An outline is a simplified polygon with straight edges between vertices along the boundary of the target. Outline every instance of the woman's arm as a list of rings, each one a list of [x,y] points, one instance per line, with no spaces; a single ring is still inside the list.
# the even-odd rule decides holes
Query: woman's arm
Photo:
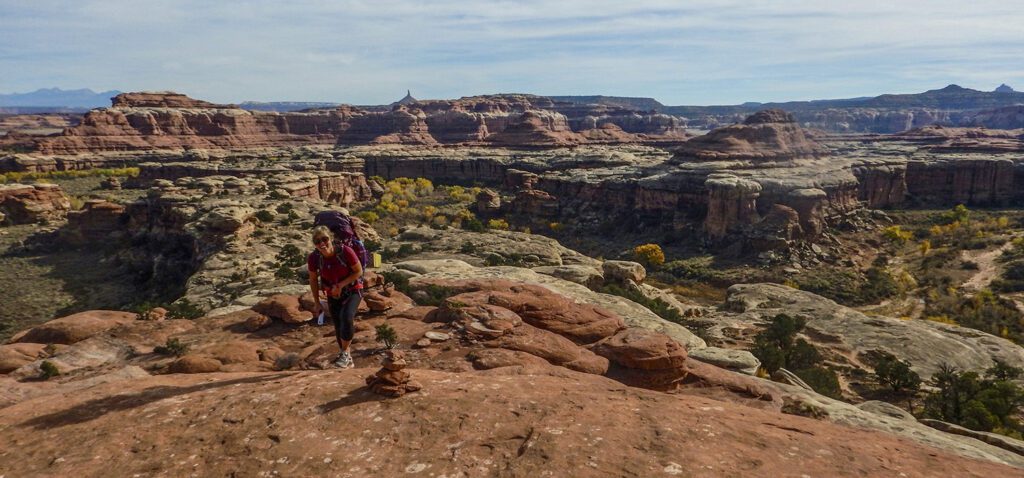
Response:
[[[321,311],[321,305],[319,291],[319,283],[318,276],[317,272],[313,271],[309,271],[308,281],[313,298],[314,302],[314,317],[318,315]]]
[[[340,282],[333,287],[338,287],[338,291],[342,290],[346,287],[354,283],[362,276],[363,270],[361,265],[358,260],[351,264],[349,266],[352,271],[352,273],[346,277]]]

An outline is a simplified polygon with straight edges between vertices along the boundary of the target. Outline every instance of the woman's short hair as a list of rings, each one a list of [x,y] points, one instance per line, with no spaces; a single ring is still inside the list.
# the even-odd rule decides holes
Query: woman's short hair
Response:
[[[313,228],[311,238],[315,245],[317,239],[325,237],[332,240],[332,234],[329,229],[325,226],[321,225]]]

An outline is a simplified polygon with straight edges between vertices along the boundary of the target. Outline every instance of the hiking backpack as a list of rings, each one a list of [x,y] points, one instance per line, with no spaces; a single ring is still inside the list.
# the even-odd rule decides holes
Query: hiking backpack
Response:
[[[328,228],[334,235],[336,240],[342,244],[353,249],[364,271],[370,261],[370,254],[362,240],[359,238],[353,223],[350,217],[338,211],[323,211],[316,214],[314,220],[314,227],[323,225]]]

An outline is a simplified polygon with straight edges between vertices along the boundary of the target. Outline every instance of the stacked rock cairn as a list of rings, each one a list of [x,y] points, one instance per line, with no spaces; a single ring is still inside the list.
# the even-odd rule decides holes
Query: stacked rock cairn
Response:
[[[366,378],[366,383],[374,393],[391,397],[400,397],[404,394],[417,391],[422,388],[420,384],[412,380],[409,372],[403,370],[407,365],[404,352],[396,350],[387,350],[380,370]]]

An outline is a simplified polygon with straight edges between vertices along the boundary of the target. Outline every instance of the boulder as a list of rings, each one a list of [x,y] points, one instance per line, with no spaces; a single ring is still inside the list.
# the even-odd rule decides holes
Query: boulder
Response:
[[[95,310],[75,314],[50,321],[15,336],[13,342],[48,344],[73,344],[89,338],[123,324],[130,324],[136,320],[137,314],[131,312]]]
[[[28,364],[45,357],[47,355],[44,350],[47,345],[32,343],[16,343],[12,344],[0,345],[0,374],[6,374]]]
[[[707,347],[703,348],[688,349],[688,356],[716,366],[750,375],[754,375],[761,364],[759,360],[750,352],[746,350],[728,349],[713,347]]]
[[[602,264],[605,280],[617,283],[624,283],[627,279],[639,284],[642,283],[646,276],[646,271],[642,264],[629,261],[620,261],[614,260],[612,261],[606,261]]]
[[[251,308],[253,311],[277,319],[281,320],[286,323],[293,324],[304,323],[312,318],[311,313],[300,307],[300,302],[298,297],[292,295],[282,294],[275,294],[268,298],[261,301]]]
[[[600,342],[593,347],[594,352],[607,358],[618,365],[631,369],[652,371],[650,370],[681,369],[687,358],[686,350],[680,345],[666,336],[642,329],[634,328],[628,328]]]
[[[263,329],[270,326],[272,322],[271,318],[265,315],[257,314],[250,317],[246,320],[244,325],[247,330],[251,332],[255,332]]]
[[[604,282],[604,274],[602,270],[595,267],[584,265],[563,265],[559,266],[545,266],[531,268],[535,271],[541,274],[548,275],[579,284],[592,289],[599,288]]]
[[[52,184],[0,184],[0,212],[5,215],[5,220],[15,224],[23,224],[36,223],[46,220],[56,220],[64,217],[71,208],[69,200],[58,185]]]
[[[183,356],[171,363],[168,370],[172,373],[192,374],[197,373],[211,373],[220,371],[222,365],[220,361],[211,357],[191,354]]]
[[[257,345],[250,342],[238,340],[216,343],[203,349],[202,352],[210,356],[225,365],[230,364],[240,364],[256,362],[260,361]]]

